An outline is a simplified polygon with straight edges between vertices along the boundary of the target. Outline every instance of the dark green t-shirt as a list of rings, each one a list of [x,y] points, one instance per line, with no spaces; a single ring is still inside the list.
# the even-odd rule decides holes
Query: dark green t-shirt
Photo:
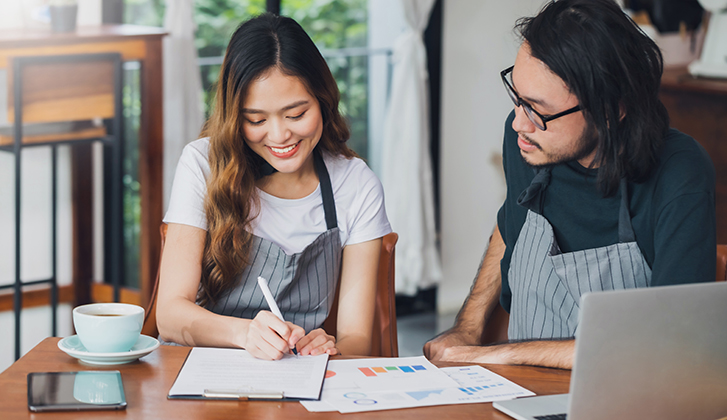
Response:
[[[651,286],[698,282],[714,281],[716,264],[715,187],[715,171],[709,155],[694,139],[672,128],[668,133],[657,165],[644,183],[628,183],[629,197],[629,209],[637,243],[652,271]],[[574,161],[553,166],[550,183],[545,192],[543,215],[551,224],[562,253],[611,245],[618,242],[618,224],[620,193],[604,198],[596,184],[597,169],[589,170]],[[512,112],[506,122],[503,149],[503,165],[506,177],[507,191],[506,201],[498,212],[498,227],[506,245],[506,251],[501,262],[502,284],[501,304],[509,313],[511,293],[508,282],[508,273],[511,255],[527,213],[527,209],[517,204],[517,197],[529,186],[535,171],[522,159],[517,142],[517,133],[510,127],[515,116]]]

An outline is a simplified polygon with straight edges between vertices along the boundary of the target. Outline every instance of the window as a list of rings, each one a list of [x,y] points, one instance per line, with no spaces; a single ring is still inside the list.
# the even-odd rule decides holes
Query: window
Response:
[[[366,160],[368,156],[368,89],[369,57],[372,52],[367,49],[368,25],[368,0],[281,0],[281,15],[292,17],[306,30],[325,57],[341,92],[341,111],[348,119],[351,129],[351,138],[348,145]]]

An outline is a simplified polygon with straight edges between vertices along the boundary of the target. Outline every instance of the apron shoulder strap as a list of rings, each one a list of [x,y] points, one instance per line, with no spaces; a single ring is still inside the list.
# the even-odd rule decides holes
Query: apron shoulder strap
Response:
[[[550,167],[535,169],[535,175],[531,183],[520,195],[517,200],[518,204],[542,215],[543,209],[543,200],[544,196],[543,192],[547,187],[550,181],[551,169]]]
[[[330,177],[324,162],[320,151],[316,148],[314,151],[314,164],[319,180],[326,221],[327,229],[331,229],[337,227],[337,217]]]
[[[620,182],[620,188],[621,200],[619,216],[618,234],[620,243],[635,242],[635,234],[633,228],[629,211],[629,207],[628,190],[626,178],[622,178]]]

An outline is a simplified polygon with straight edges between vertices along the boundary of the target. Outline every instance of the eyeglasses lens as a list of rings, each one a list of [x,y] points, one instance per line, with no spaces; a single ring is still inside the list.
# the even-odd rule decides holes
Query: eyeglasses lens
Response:
[[[524,103],[523,102],[523,107],[529,120],[539,129],[541,130],[545,130],[545,125],[541,117],[535,113],[535,112],[528,104]]]
[[[540,116],[536,114],[529,104],[522,101],[512,87],[512,70],[503,76],[503,81],[505,85],[507,93],[513,102],[516,107],[522,106],[529,120],[537,127],[541,130],[545,130],[545,125]]]

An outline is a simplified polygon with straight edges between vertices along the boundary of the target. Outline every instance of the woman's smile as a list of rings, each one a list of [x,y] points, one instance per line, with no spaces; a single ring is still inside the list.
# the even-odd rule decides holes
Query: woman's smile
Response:
[[[268,148],[275,157],[282,158],[287,158],[295,154],[299,148],[301,141],[299,141],[294,144],[283,148],[279,148],[271,146],[267,146]]]

